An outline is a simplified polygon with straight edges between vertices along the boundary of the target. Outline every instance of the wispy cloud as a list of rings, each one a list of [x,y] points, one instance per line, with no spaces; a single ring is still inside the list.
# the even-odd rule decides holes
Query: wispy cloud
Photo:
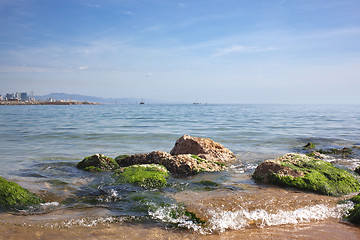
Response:
[[[56,72],[60,69],[55,68],[45,67],[40,67],[23,65],[17,66],[19,65],[7,65],[3,66],[0,66],[0,72],[5,73],[37,73],[52,72]]]
[[[187,5],[184,3],[178,3],[178,6],[183,9],[186,8]]]
[[[124,15],[128,15],[131,16],[135,15],[135,13],[131,11],[124,11],[122,12]]]
[[[86,70],[90,67],[86,66],[81,66],[77,68],[80,70]]]
[[[89,1],[81,1],[80,3],[85,6],[90,7],[97,8],[102,7],[97,3],[96,3]]]
[[[253,52],[258,52],[271,51],[276,50],[276,48],[271,46],[269,47],[264,48],[258,47],[249,46],[237,45],[232,45],[231,47],[218,49],[218,50],[214,55],[213,53],[212,57],[218,57],[234,53],[238,53]]]
[[[148,32],[157,31],[163,28],[161,27],[163,26],[157,25],[153,25],[155,26],[150,26],[145,28],[139,31],[142,32]]]

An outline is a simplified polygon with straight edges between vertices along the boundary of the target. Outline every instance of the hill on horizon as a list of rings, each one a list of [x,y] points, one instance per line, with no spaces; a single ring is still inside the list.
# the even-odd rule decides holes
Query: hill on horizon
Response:
[[[44,100],[50,98],[54,99],[55,100],[67,100],[84,101],[97,103],[106,104],[135,104],[139,103],[142,99],[132,98],[106,98],[76,94],[58,93],[51,93],[46,95],[40,96],[35,96],[36,101],[37,100]],[[157,104],[166,103],[166,102],[158,100],[150,99],[145,99],[145,102],[148,103],[153,104]]]

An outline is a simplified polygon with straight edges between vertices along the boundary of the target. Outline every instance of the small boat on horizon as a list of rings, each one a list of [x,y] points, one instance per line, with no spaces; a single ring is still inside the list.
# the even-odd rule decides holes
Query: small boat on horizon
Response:
[[[140,105],[144,105],[146,103],[142,100],[144,99],[141,99],[140,104]]]

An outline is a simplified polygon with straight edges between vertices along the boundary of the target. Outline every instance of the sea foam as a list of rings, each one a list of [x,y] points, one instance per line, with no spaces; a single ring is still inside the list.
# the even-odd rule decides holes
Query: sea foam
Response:
[[[294,224],[322,220],[330,218],[341,218],[348,210],[353,208],[353,202],[347,202],[345,203],[339,204],[334,207],[329,207],[323,204],[308,206],[291,211],[280,210],[276,213],[270,213],[262,209],[258,209],[250,211],[246,210],[230,211],[212,210],[208,211],[209,218],[207,229],[208,232],[223,232],[228,229],[236,230],[248,227],[254,225],[260,228],[270,226],[288,224]]]

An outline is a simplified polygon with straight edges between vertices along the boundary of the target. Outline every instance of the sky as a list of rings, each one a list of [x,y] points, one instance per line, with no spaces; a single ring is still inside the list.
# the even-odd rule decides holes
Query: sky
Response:
[[[36,96],[57,92],[103,97],[156,99],[171,102],[191,103],[195,101],[211,103],[251,103],[360,104],[360,0],[153,0],[0,0],[0,93],[34,91]]]

